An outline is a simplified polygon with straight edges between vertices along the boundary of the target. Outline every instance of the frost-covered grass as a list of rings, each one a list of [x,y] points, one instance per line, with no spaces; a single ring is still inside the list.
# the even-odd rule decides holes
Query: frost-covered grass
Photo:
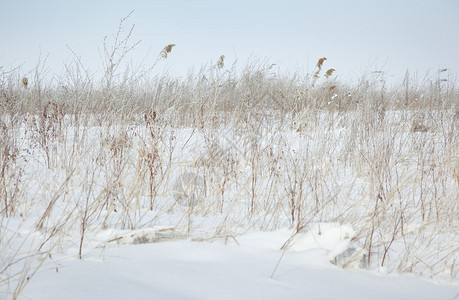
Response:
[[[359,83],[345,85],[332,76],[320,78],[324,61],[317,66],[312,76],[276,73],[271,65],[257,61],[238,71],[236,64],[226,70],[222,58],[216,65],[185,78],[150,77],[151,70],[119,73],[111,67],[99,82],[84,72],[79,60],[66,68],[66,74],[45,82],[38,66],[34,76],[24,83],[20,69],[0,72],[0,297],[58,298],[71,286],[77,298],[100,298],[103,290],[110,289],[115,297],[147,298],[154,294],[160,298],[218,298],[227,299],[260,296],[295,298],[309,291],[316,298],[394,298],[436,298],[439,294],[452,298],[458,283],[459,239],[459,169],[458,146],[459,98],[453,80],[443,72],[421,83],[407,79],[402,85],[388,88],[381,74],[366,74]],[[332,278],[343,285],[357,286],[367,279],[371,288],[359,292],[350,287],[323,293],[323,285],[315,285],[314,278]],[[413,277],[393,276],[405,273],[420,275],[428,279],[447,281],[450,285],[435,285]],[[171,49],[166,47],[158,57],[165,58]],[[393,278],[407,286],[392,285]]]

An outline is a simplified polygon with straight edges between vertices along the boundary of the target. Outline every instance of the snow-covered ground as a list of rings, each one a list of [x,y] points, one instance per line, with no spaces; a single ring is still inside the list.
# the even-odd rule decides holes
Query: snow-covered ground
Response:
[[[281,230],[273,232],[260,232],[227,239],[199,242],[187,240],[179,240],[96,249],[86,252],[83,259],[79,260],[74,257],[55,257],[43,266],[26,288],[22,294],[20,299],[200,299],[382,299],[424,299],[441,300],[459,299],[459,285],[435,283],[416,276],[383,274],[379,272],[359,270],[347,270],[330,263],[329,256],[331,251],[342,242],[333,232],[327,239],[317,240],[311,235],[305,234],[297,240],[298,247],[284,252],[279,249],[291,234],[291,230]],[[332,231],[340,228],[335,226],[328,229]],[[327,235],[326,229],[322,234]]]
[[[459,225],[457,143],[453,112],[439,113],[442,123],[431,118],[424,131],[411,130],[410,112],[388,112],[385,120],[362,122],[362,115],[356,112],[343,114],[323,113],[278,123],[259,119],[232,126],[193,128],[174,126],[168,121],[143,124],[139,120],[128,125],[105,124],[89,119],[89,126],[53,119],[45,128],[29,120],[7,128],[5,138],[11,145],[6,156],[2,180],[4,195],[0,217],[0,299],[9,299],[19,294],[19,299],[451,299],[459,299]]]

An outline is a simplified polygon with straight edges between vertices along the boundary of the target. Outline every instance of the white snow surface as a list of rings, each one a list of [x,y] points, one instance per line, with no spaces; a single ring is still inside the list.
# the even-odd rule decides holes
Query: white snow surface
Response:
[[[289,250],[281,250],[282,245],[291,237],[292,231],[287,229],[270,232],[260,232],[224,239],[216,239],[200,242],[180,239],[144,244],[112,245],[87,251],[82,260],[77,259],[74,255],[70,257],[60,256],[48,261],[38,272],[20,295],[20,299],[225,299],[412,299],[459,299],[459,286],[454,284],[437,283],[412,275],[390,275],[374,271],[344,269],[331,263],[329,256],[349,238],[350,227],[333,224],[324,224],[320,236],[312,230],[296,235]]]

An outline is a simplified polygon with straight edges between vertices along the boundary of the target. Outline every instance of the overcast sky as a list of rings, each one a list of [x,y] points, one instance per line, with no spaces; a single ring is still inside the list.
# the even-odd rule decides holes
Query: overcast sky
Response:
[[[21,70],[27,72],[36,64],[41,53],[42,57],[49,55],[47,63],[50,72],[59,74],[71,55],[67,46],[74,50],[87,66],[96,69],[101,66],[99,54],[104,36],[114,36],[121,18],[133,12],[126,25],[136,24],[132,41],[142,40],[130,57],[137,64],[146,56],[145,65],[152,64],[160,50],[166,45],[172,43],[177,45],[168,59],[158,64],[158,71],[167,68],[169,72],[177,76],[185,75],[189,68],[216,61],[220,55],[225,54],[227,64],[231,64],[237,58],[241,65],[251,56],[262,59],[267,59],[284,70],[306,72],[312,70],[318,58],[327,57],[325,68],[336,68],[336,75],[344,79],[360,75],[366,71],[384,70],[388,77],[404,76],[405,71],[424,73],[429,70],[432,75],[440,68],[448,68],[456,75],[459,70],[459,0],[399,0],[361,1],[357,0],[293,1],[256,1],[244,0],[222,1],[211,0],[187,1],[170,0],[164,1],[94,1],[28,1],[10,1],[0,0],[0,65],[7,68],[22,65]]]

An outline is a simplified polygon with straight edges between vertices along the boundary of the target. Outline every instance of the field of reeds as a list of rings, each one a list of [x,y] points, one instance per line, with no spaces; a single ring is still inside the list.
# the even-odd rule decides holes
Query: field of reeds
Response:
[[[237,64],[227,65],[223,56],[199,71],[182,78],[155,74],[155,67],[173,55],[173,44],[166,46],[150,68],[125,67],[123,57],[130,51],[129,34],[104,43],[104,75],[94,78],[76,56],[61,75],[46,79],[41,61],[33,71],[0,67],[0,285],[18,295],[41,267],[60,254],[84,258],[85,249],[181,238],[203,241],[220,238],[235,239],[241,233],[291,228],[295,234],[283,245],[286,250],[294,241],[294,235],[327,223],[349,225],[356,233],[350,237],[352,246],[334,262],[345,267],[372,269],[383,268],[391,272],[422,274],[427,277],[457,282],[459,271],[459,91],[449,70],[441,70],[423,79],[407,74],[401,83],[388,85],[382,72],[368,72],[356,83],[339,82],[339,71],[327,66],[326,58],[320,58],[310,74],[284,73],[268,62],[254,60],[241,68]]]

